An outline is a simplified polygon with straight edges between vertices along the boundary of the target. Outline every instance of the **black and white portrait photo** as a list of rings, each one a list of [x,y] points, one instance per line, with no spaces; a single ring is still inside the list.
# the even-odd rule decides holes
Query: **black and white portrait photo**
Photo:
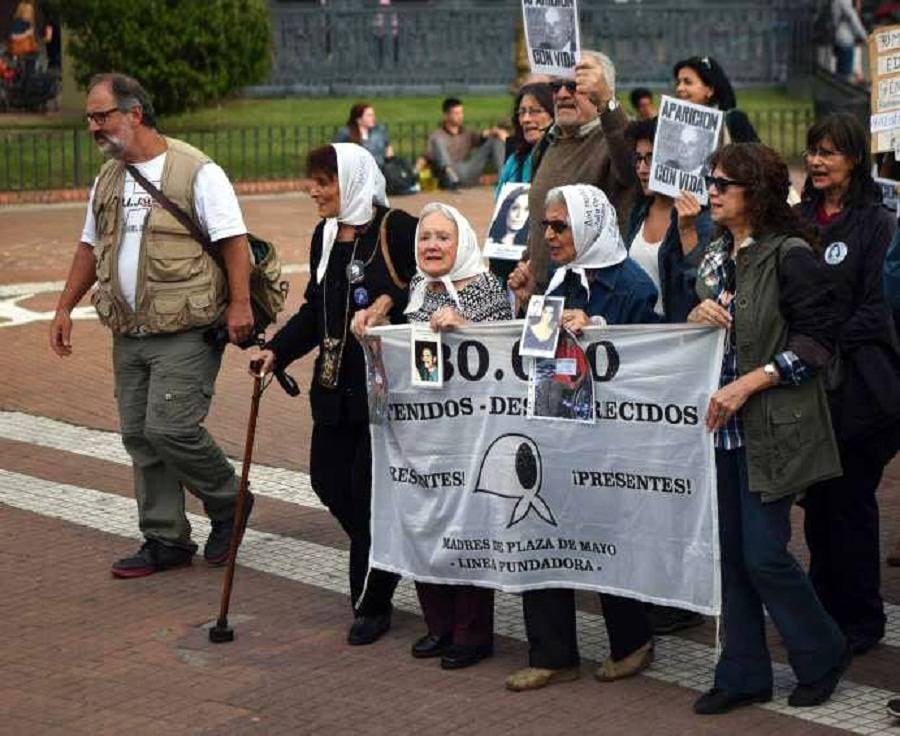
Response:
[[[578,57],[580,44],[576,0],[522,0],[523,13],[529,62],[532,72],[570,78],[574,77],[574,67]]]
[[[557,342],[559,337],[564,301],[563,297],[553,297],[531,296],[529,303],[520,343],[520,355],[534,357],[554,357],[556,350]]]
[[[530,184],[508,183],[503,185],[498,197],[484,250],[484,256],[518,261],[522,257],[527,244],[529,215],[528,197]]]

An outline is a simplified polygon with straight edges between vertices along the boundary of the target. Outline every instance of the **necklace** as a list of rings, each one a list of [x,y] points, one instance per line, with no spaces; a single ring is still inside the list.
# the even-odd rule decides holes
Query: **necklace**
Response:
[[[317,379],[320,385],[326,388],[333,389],[337,387],[347,333],[350,302],[350,284],[348,283],[343,323],[343,332],[340,338],[331,336],[328,331],[327,300],[327,287],[328,281],[327,274],[322,286],[324,331],[324,335],[320,348],[320,361]],[[359,235],[354,241],[350,264],[347,268],[348,281],[350,266],[354,263],[356,252],[359,242]]]
[[[378,242],[377,239],[371,254],[365,262],[352,256],[350,261],[346,267],[346,274],[349,284],[356,284],[362,282],[365,277],[365,270],[372,262],[378,249]],[[353,255],[355,256],[355,245]]]

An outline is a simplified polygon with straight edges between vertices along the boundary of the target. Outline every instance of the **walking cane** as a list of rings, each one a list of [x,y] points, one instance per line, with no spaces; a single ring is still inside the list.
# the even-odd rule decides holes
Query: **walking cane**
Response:
[[[234,632],[227,620],[238,549],[242,538],[245,524],[244,509],[247,499],[249,477],[259,405],[264,386],[264,376],[260,375],[263,363],[261,359],[250,363],[250,368],[254,376],[254,386],[245,444],[242,471],[234,518],[234,523],[229,550],[227,566],[222,591],[219,616],[215,624],[209,631],[209,640],[213,643],[226,643],[234,640]]]

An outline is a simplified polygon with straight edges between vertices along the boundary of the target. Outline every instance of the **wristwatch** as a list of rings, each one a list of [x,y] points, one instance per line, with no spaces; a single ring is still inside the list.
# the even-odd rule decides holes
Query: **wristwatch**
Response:
[[[613,96],[604,104],[600,105],[600,112],[611,112],[617,109],[619,105],[617,98]]]
[[[777,366],[774,362],[769,362],[763,366],[763,370],[767,377],[781,381],[780,380],[780,372]]]

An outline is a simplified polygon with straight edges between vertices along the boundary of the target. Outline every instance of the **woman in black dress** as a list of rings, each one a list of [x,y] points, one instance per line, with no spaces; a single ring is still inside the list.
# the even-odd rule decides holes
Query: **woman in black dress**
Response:
[[[360,345],[349,332],[355,314],[363,309],[373,318],[382,317],[391,322],[403,321],[408,284],[416,270],[414,250],[416,219],[402,210],[388,210],[384,178],[371,154],[355,143],[336,143],[309,152],[307,171],[314,183],[310,192],[323,219],[316,227],[311,243],[310,274],[303,305],[260,352],[264,372],[281,369],[318,347],[310,398],[313,420],[309,474],[314,491],[340,523],[350,538],[349,580],[354,619],[348,634],[348,644],[359,645],[372,643],[390,628],[391,599],[398,580],[396,575],[368,567],[370,541],[371,453],[364,356]]]

